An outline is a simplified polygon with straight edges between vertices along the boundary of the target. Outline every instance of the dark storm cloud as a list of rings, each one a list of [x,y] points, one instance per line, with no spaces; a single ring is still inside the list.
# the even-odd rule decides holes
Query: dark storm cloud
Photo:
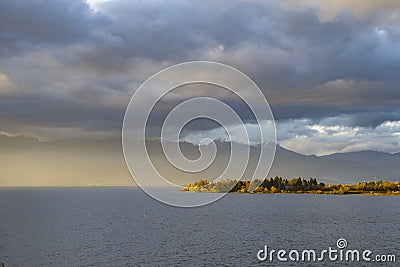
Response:
[[[39,49],[48,46],[60,45],[78,42],[87,39],[93,35],[106,21],[105,17],[98,14],[92,14],[87,4],[82,1],[70,1],[66,0],[54,1],[33,0],[29,1],[18,0],[14,1],[2,1],[0,3],[0,51],[3,56],[6,55],[12,56],[16,53],[22,50],[31,50],[35,48]]]
[[[278,120],[299,119],[306,118],[317,122],[329,117],[344,117],[348,126],[376,127],[386,121],[400,120],[398,106],[400,102],[400,51],[398,47],[400,40],[400,6],[394,2],[383,6],[391,8],[377,8],[373,4],[362,10],[355,0],[351,2],[351,9],[340,5],[332,5],[332,12],[322,4],[306,1],[302,4],[284,1],[113,1],[88,5],[82,1],[36,1],[0,1],[0,86],[1,118],[11,120],[22,129],[24,124],[52,127],[73,124],[77,128],[95,124],[94,131],[111,131],[120,126],[121,118],[129,98],[137,86],[152,74],[166,66],[189,60],[214,60],[229,64],[241,70],[253,78],[266,95]],[[13,131],[2,124],[2,131]]]
[[[63,99],[38,97],[34,95],[23,97],[19,97],[13,100],[8,99],[6,100],[0,99],[0,121],[18,122],[24,125],[42,127],[58,127],[79,126],[96,130],[100,130],[106,126],[110,129],[119,128],[122,121],[123,112],[117,109],[108,107],[102,107],[91,105],[83,105],[72,101],[68,102]]]
[[[108,30],[123,40],[123,51],[127,56],[148,58],[156,60],[166,60],[170,59],[181,60],[197,49],[203,48],[210,40],[207,29],[212,27],[212,21],[209,20],[210,15],[210,7],[197,2],[165,1],[148,2],[144,1],[112,1],[102,4],[103,10],[112,20],[113,24]]]

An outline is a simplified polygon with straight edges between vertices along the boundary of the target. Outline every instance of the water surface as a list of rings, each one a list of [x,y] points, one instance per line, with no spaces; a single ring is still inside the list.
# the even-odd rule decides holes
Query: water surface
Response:
[[[266,245],[272,248],[290,250],[317,249],[335,247],[337,238],[345,238],[348,242],[349,247],[359,249],[370,249],[380,253],[396,254],[400,261],[400,198],[383,196],[354,196],[275,194],[230,194],[215,203],[204,207],[187,209],[171,207],[154,200],[137,188],[2,188],[0,192],[0,261],[8,266],[191,266],[299,266],[300,263],[260,263],[257,259],[256,252]],[[389,266],[389,264],[353,263],[347,266]],[[329,266],[329,261],[322,264],[305,264],[301,266]],[[346,266],[345,262],[332,264],[332,266]]]

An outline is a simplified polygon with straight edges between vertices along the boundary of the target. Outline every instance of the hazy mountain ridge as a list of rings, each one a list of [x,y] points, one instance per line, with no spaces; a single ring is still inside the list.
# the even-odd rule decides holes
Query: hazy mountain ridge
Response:
[[[303,177],[312,177],[321,178],[328,182],[356,182],[366,180],[380,179],[393,181],[394,180],[399,180],[400,176],[400,159],[399,154],[393,154],[371,151],[366,151],[343,153],[337,153],[324,156],[304,155],[290,151],[278,146],[275,161],[270,174],[282,172],[290,177],[295,176],[298,172]],[[289,170],[284,171],[285,166],[294,166]],[[368,157],[363,156],[368,155]]]
[[[11,137],[0,135],[0,185],[40,185],[44,184],[55,185],[128,185],[133,183],[126,168],[122,152],[122,146],[120,139],[102,140],[72,140],[48,142],[41,142],[34,138],[23,136]],[[285,178],[298,177],[308,178],[313,177],[328,183],[351,183],[366,180],[380,179],[389,181],[400,180],[400,153],[392,154],[373,151],[365,151],[333,154],[324,156],[306,155],[294,152],[277,145],[275,159],[268,177],[280,176]],[[215,166],[209,169],[200,176],[193,175],[190,179],[206,178],[213,174],[217,174],[223,170],[230,151],[230,143],[218,142],[217,146],[220,157]],[[160,144],[156,141],[146,143],[150,152],[155,157],[155,162],[159,161],[159,167],[172,176],[183,176],[169,167],[160,153]],[[197,146],[190,143],[180,143],[181,149],[186,156],[192,159],[197,158],[200,154]],[[254,167],[258,159],[257,146],[252,146],[250,157],[250,165]],[[245,178],[251,178],[251,171],[245,173]],[[181,183],[186,183],[185,179],[176,179]]]

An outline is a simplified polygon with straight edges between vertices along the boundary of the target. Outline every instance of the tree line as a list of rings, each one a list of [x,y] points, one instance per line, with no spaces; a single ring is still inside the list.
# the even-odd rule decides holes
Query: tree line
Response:
[[[356,184],[331,184],[327,185],[322,182],[318,182],[316,178],[304,179],[300,177],[291,179],[291,180],[280,177],[261,180],[256,180],[252,185],[251,181],[245,180],[235,181],[237,180],[226,180],[215,182],[210,182],[206,180],[200,180],[183,188],[183,191],[206,192],[233,192],[244,193],[248,192],[261,193],[309,193],[342,194],[373,193],[387,193],[400,194],[400,182],[373,181],[369,182],[363,182]],[[261,184],[256,188],[250,188],[255,184]]]

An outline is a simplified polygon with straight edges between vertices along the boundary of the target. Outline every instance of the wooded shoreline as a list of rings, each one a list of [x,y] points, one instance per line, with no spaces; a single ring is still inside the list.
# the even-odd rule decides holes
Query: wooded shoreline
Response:
[[[319,182],[314,178],[311,178],[307,180],[300,177],[289,180],[279,177],[274,178],[266,179],[262,180],[257,180],[253,183],[247,180],[236,181],[234,180],[228,180],[217,182],[210,182],[206,180],[200,180],[192,184],[185,186],[182,191],[194,192],[235,193],[278,194],[324,194],[347,195],[377,195],[400,196],[400,181],[393,182],[383,181],[379,181],[361,182],[357,184],[327,184]],[[250,190],[255,185],[261,184],[257,188]]]

